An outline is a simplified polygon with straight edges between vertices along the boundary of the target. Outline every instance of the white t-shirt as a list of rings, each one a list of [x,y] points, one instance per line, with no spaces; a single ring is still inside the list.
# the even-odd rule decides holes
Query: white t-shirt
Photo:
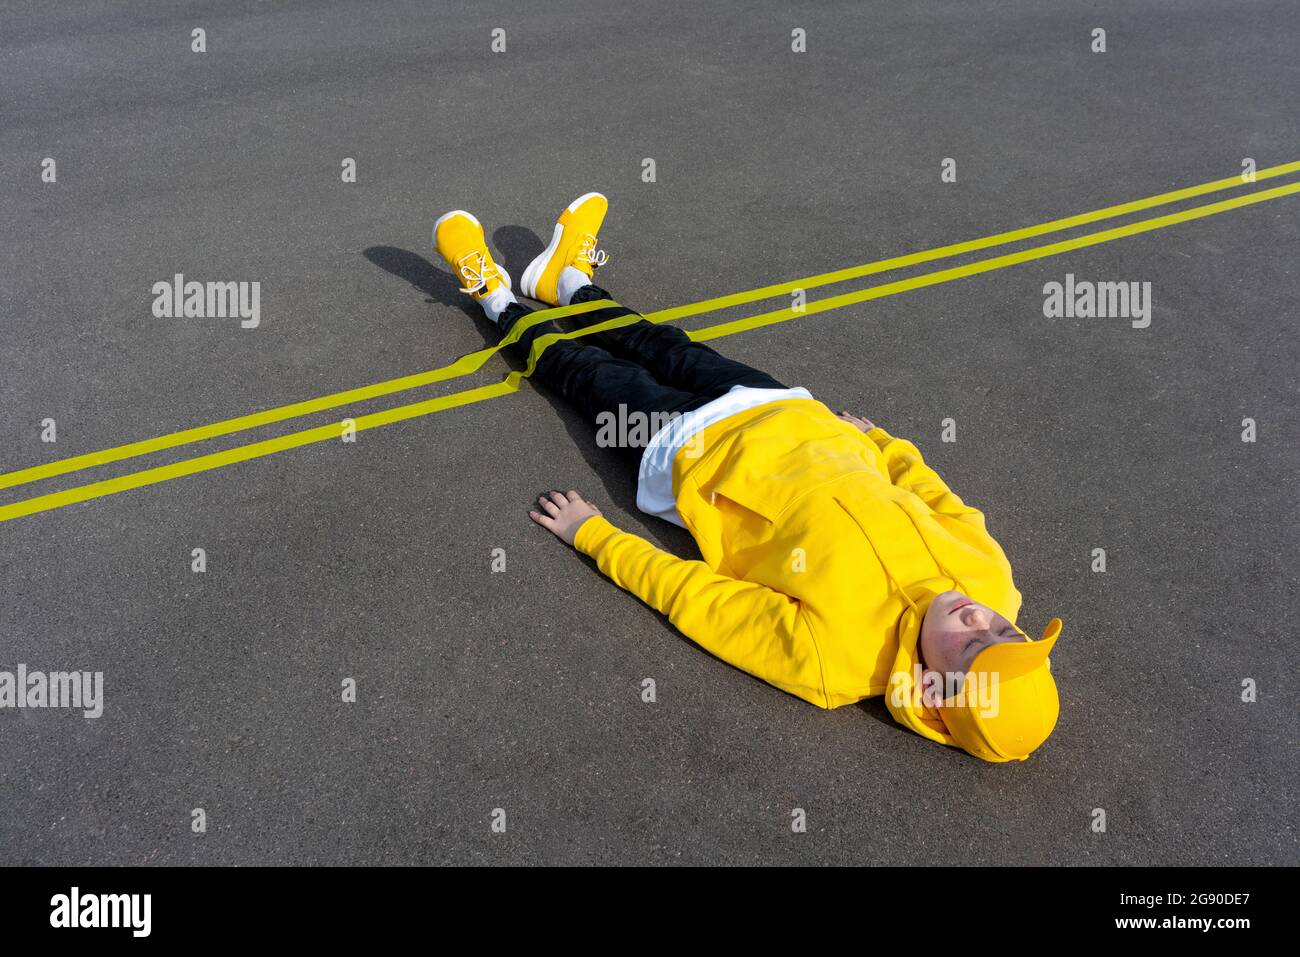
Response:
[[[674,418],[653,436],[642,455],[638,477],[637,506],[641,511],[660,517],[681,527],[686,527],[677,511],[672,485],[673,462],[677,452],[695,436],[706,428],[728,417],[764,404],[787,399],[812,399],[811,394],[804,388],[782,389],[763,389],[737,385],[722,396],[696,409]]]

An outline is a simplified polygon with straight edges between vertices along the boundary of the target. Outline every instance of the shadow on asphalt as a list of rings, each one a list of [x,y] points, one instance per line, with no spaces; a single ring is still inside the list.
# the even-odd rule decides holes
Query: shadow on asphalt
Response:
[[[404,249],[390,246],[370,246],[362,253],[371,263],[408,282],[419,292],[423,294],[427,303],[454,306],[472,320],[486,344],[495,344],[497,338],[495,325],[486,318],[481,309],[460,290],[458,281],[448,272],[439,268],[422,256]]]

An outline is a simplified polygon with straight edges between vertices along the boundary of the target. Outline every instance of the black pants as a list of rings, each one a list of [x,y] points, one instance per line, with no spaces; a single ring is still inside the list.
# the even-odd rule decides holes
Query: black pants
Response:
[[[532,376],[577,406],[596,428],[596,419],[602,412],[619,416],[619,407],[624,406],[624,414],[640,413],[654,421],[656,414],[684,413],[704,405],[738,385],[759,388],[783,389],[788,388],[767,374],[721,355],[706,345],[692,341],[683,330],[672,325],[651,323],[643,318],[629,325],[575,339],[555,341],[545,349]],[[517,342],[505,347],[523,361],[527,359],[533,341],[540,335],[560,332],[549,320],[528,328]],[[577,316],[581,327],[636,313],[619,304]],[[499,323],[503,336],[532,309],[518,303],[510,305],[501,315]],[[573,304],[611,298],[605,290],[589,284],[572,295]],[[639,457],[640,450],[633,447],[630,451]]]

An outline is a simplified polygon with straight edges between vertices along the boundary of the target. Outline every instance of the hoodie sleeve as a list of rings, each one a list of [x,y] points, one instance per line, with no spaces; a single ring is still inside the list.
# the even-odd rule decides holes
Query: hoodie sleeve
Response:
[[[622,532],[598,514],[584,522],[578,530],[574,547],[595,559],[601,571],[614,582],[666,616],[676,628],[706,650],[743,671],[821,707],[828,707],[818,651],[801,619],[797,600],[764,586],[718,574],[702,561],[686,561],[664,551],[637,536]]]
[[[985,531],[985,519],[980,511],[965,504],[925,462],[916,446],[908,440],[894,437],[878,426],[866,435],[879,449],[883,456],[891,483],[912,492],[924,501],[934,512],[967,522]]]

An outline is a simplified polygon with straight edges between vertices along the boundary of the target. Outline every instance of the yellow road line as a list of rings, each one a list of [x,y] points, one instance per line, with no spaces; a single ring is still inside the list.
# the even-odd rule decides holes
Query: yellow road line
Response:
[[[790,293],[797,289],[808,289],[1007,244],[1213,193],[1246,185],[1238,175],[1024,228],[831,272],[709,300],[702,303],[665,310],[646,316],[654,321],[670,321]],[[1300,160],[1256,171],[1255,181],[1269,179],[1300,171]]]
[[[447,366],[135,442],[0,474],[0,485],[2,489],[238,432],[476,373],[493,356],[534,323],[582,313],[610,305],[607,300],[535,312],[512,330],[512,336],[495,346],[464,356]],[[644,317],[654,322],[668,322],[790,293],[797,289],[810,289],[1015,242],[1248,184],[1237,175],[1028,227],[901,256],[886,259],[650,313]],[[1300,160],[1256,171],[1256,182],[1300,171]]]
[[[444,367],[333,394],[103,450],[71,457],[0,475],[1,489],[233,433],[471,374],[477,371],[505,345],[516,340],[527,328],[548,318],[556,318],[588,312],[613,305],[610,300],[600,300],[531,314],[517,324],[500,344],[467,355]]]
[[[801,310],[791,307],[691,331],[691,338],[697,341],[707,341],[817,313],[937,284],[1059,254],[1221,213],[1300,192],[1300,181],[1286,185],[1180,211],[1045,245],[907,279],[808,303]]]
[[[712,326],[692,333],[694,340],[715,339],[767,325],[986,272],[1172,226],[1300,192],[1297,182],[1054,243],[809,303],[801,310],[789,308]],[[0,506],[0,522],[9,520],[319,442],[341,438],[341,423],[330,424],[54,493]],[[637,320],[637,316],[625,316],[574,332],[543,335],[535,341],[526,371],[510,373],[503,382],[400,406],[356,418],[353,423],[357,432],[513,393],[524,377],[532,373],[540,353],[554,341],[579,337]]]

